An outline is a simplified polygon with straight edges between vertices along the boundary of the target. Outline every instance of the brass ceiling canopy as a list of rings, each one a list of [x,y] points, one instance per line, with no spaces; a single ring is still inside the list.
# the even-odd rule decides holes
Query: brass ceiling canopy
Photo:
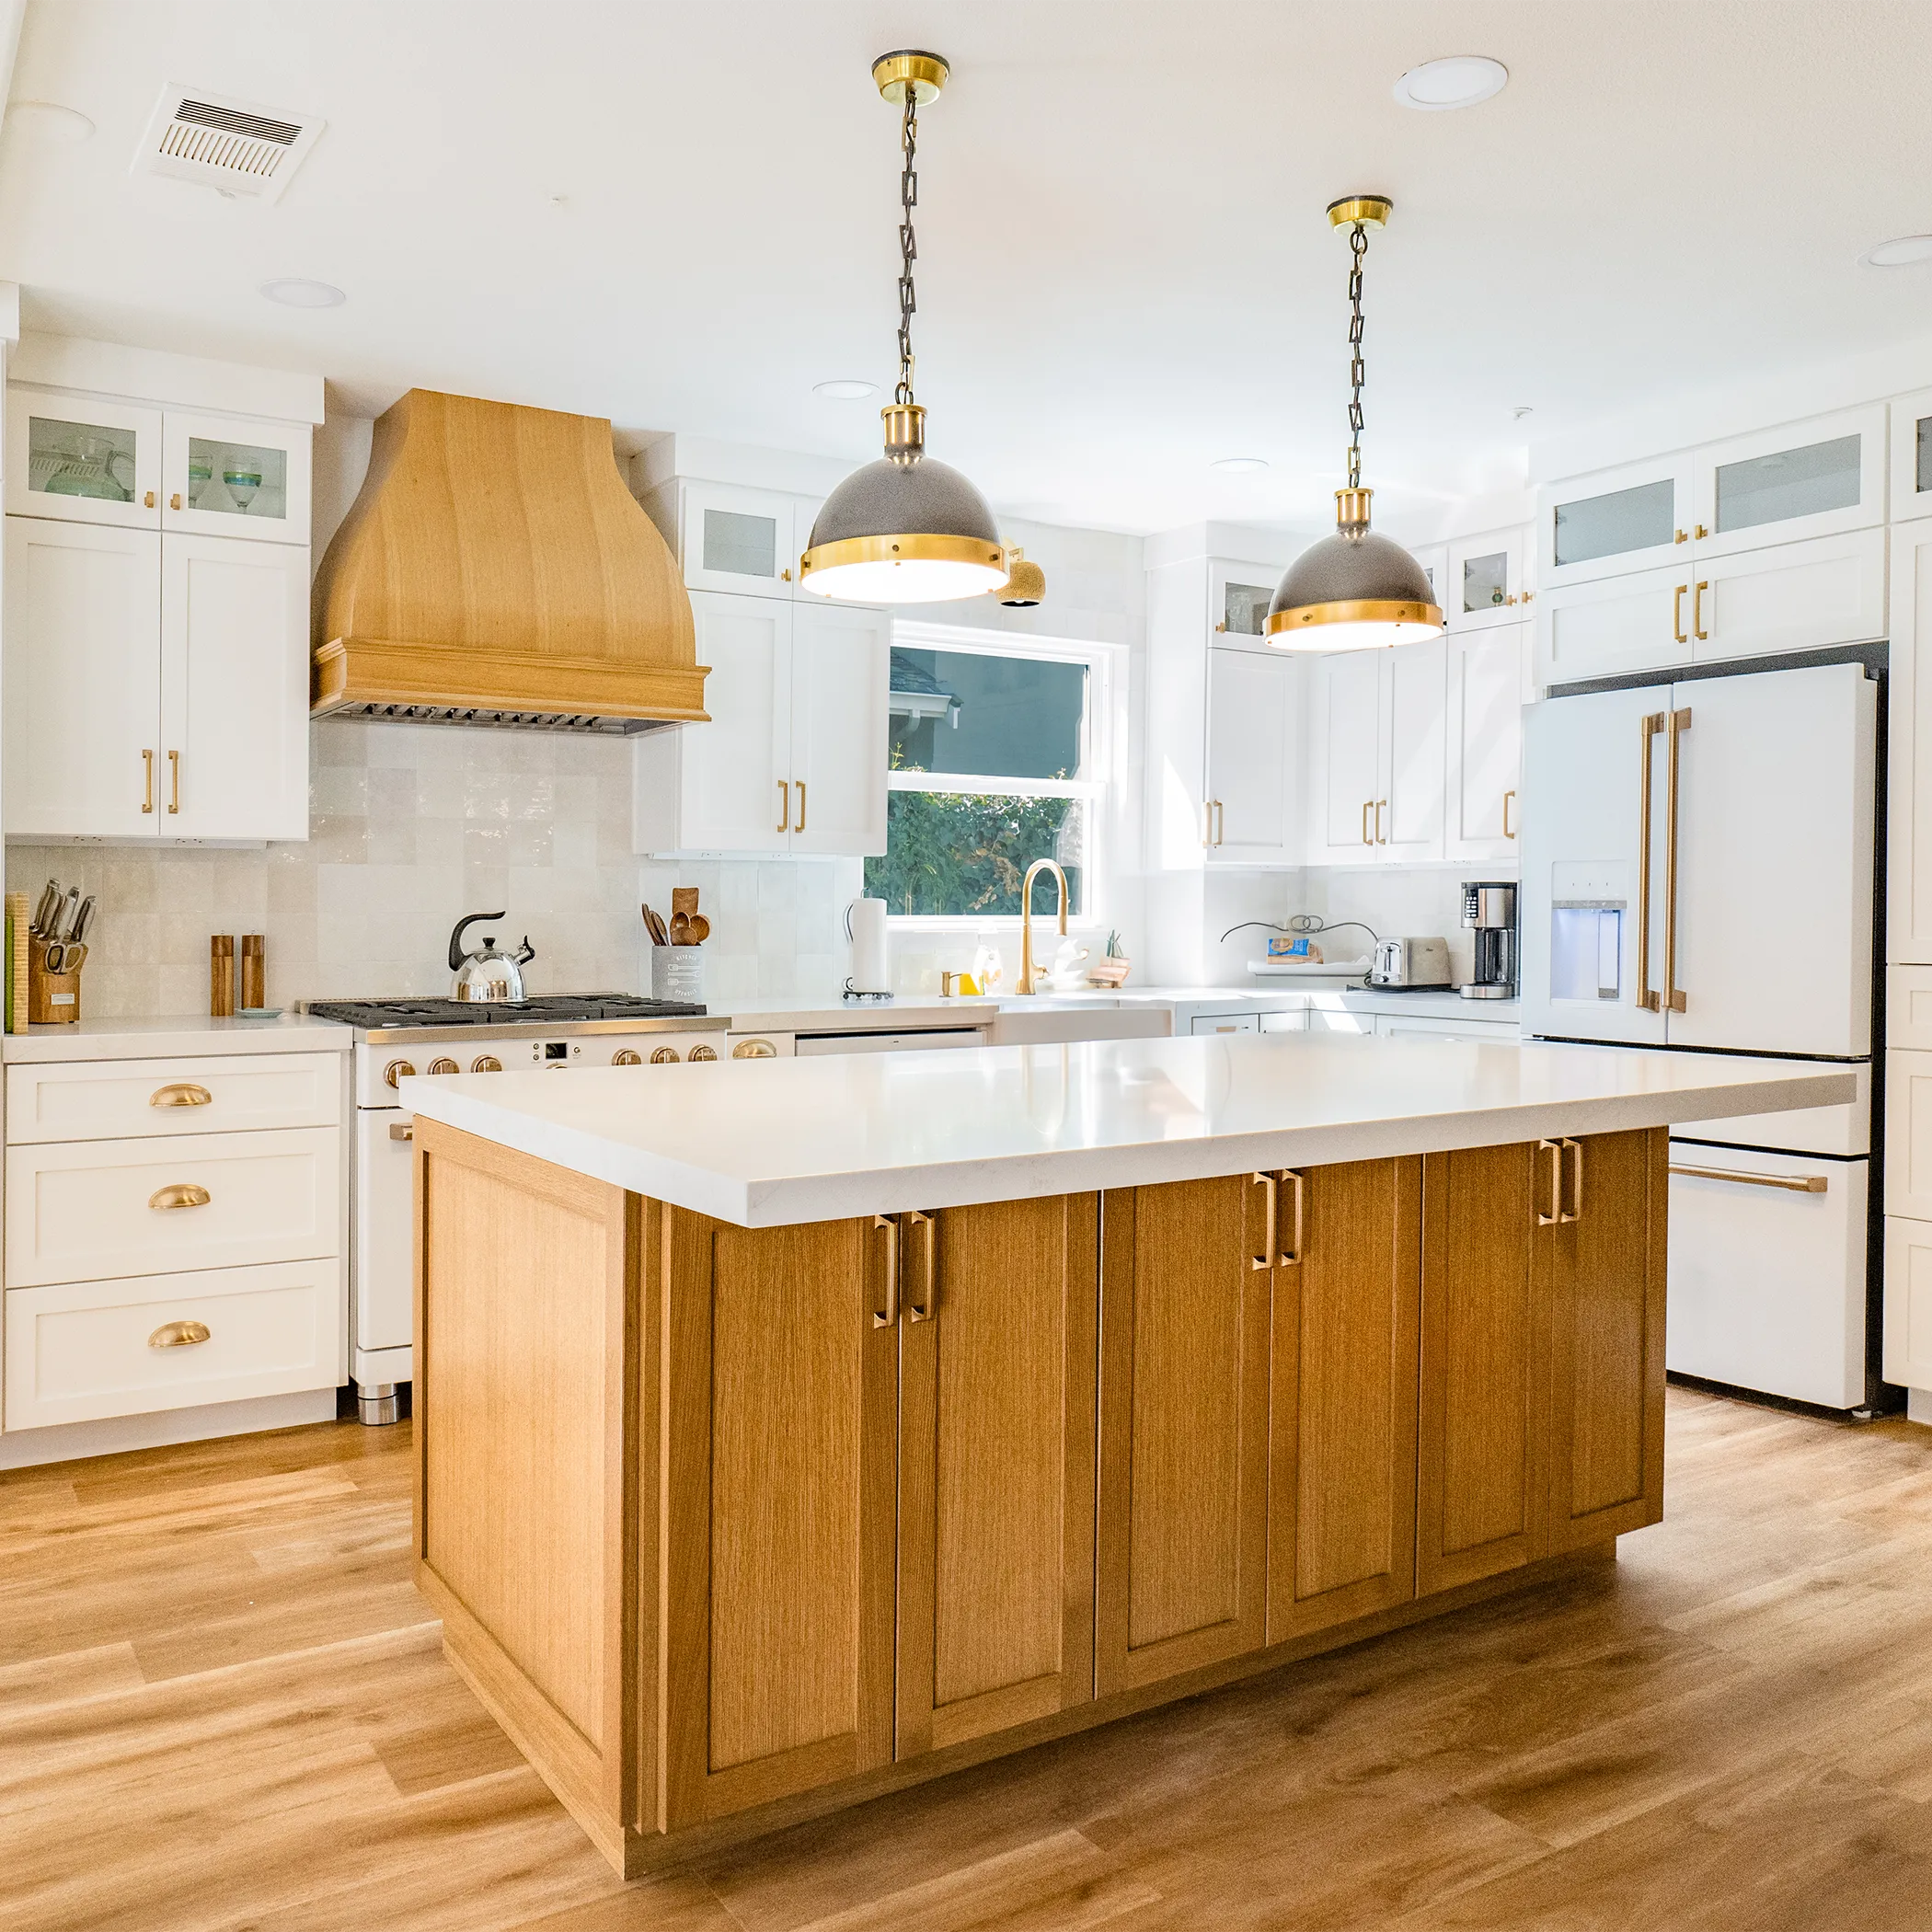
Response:
[[[1370,530],[1371,490],[1361,484],[1362,395],[1365,372],[1363,353],[1362,271],[1369,230],[1386,227],[1394,209],[1386,195],[1358,194],[1337,199],[1326,211],[1332,227],[1349,231],[1351,254],[1350,280],[1351,431],[1346,489],[1337,491],[1337,534],[1313,544],[1284,573],[1271,601],[1265,628],[1266,639],[1276,648],[1324,653],[1409,642],[1440,634],[1444,622],[1426,574],[1406,549]]]
[[[937,98],[950,72],[944,58],[926,51],[900,50],[879,57],[870,70],[882,98],[902,109],[902,147],[898,349],[901,367],[892,402],[882,410],[884,455],[845,478],[822,506],[799,562],[799,585],[811,592],[855,603],[905,604],[953,600],[998,591],[1008,582],[1011,555],[1002,544],[991,509],[966,476],[925,454],[925,410],[914,401],[911,321],[916,307],[914,293],[917,109]]]

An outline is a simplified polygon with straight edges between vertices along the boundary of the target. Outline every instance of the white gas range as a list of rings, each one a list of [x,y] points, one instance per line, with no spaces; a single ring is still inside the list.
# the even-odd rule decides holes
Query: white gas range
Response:
[[[745,1046],[726,1044],[727,1018],[707,1016],[703,1007],[619,994],[535,996],[522,1003],[473,1003],[431,997],[311,1002],[308,1013],[354,1028],[355,1150],[351,1174],[351,1370],[364,1423],[393,1422],[399,1412],[398,1385],[411,1380],[413,1339],[411,1117],[401,1106],[395,1083],[413,1074],[487,1073],[510,1068],[635,1065],[719,1059]]]

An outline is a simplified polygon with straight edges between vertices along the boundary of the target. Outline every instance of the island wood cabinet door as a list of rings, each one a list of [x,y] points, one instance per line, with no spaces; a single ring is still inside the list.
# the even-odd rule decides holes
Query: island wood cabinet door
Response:
[[[1458,1150],[1424,1156],[1417,1591],[1423,1596],[1522,1567],[1547,1554],[1551,1300],[1561,1202],[1556,1196],[1564,1153],[1557,1142]]]
[[[1418,1362],[1422,1162],[1409,1157],[1322,1166],[1252,1178],[1248,1193],[1260,1201],[1260,1243],[1247,1259],[1255,1281],[1272,1284],[1267,1641],[1275,1643],[1409,1602],[1415,1593]]]
[[[1103,1196],[1099,1509],[1095,1677],[1098,1695],[1125,1690],[1261,1649],[1266,1639],[1270,1273],[1253,1259],[1267,1252],[1263,1191],[1245,1175],[1109,1191]]]

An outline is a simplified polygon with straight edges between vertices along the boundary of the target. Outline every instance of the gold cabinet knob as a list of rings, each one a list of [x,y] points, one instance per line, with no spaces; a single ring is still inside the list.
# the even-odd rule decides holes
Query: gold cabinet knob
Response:
[[[754,1059],[776,1057],[776,1051],[770,1041],[760,1039],[742,1041],[732,1048],[733,1059]]]
[[[178,512],[181,509],[181,499],[179,493],[171,493],[169,500],[169,509]]]
[[[163,1349],[197,1346],[211,1340],[211,1330],[205,1323],[191,1319],[181,1319],[167,1323],[156,1328],[149,1337],[147,1344],[151,1349]]]
[[[445,1055],[440,1055],[430,1063],[427,1072],[432,1075],[458,1074],[460,1070],[457,1061]]]
[[[660,1064],[679,1062],[682,1056],[674,1047],[661,1046],[652,1051],[650,1064]]]
[[[503,1070],[500,1060],[497,1056],[486,1053],[477,1056],[472,1063],[470,1070],[474,1073],[490,1073]]]
[[[1680,528],[1675,530],[1673,540],[1674,544],[1681,545],[1689,540],[1687,532]]]
[[[417,1071],[412,1063],[399,1059],[389,1062],[385,1069],[383,1077],[385,1084],[393,1088],[397,1087],[401,1077],[413,1076]]]
[[[718,1056],[716,1051],[709,1046],[701,1044],[691,1049],[686,1059],[691,1062],[708,1061],[715,1061]]]
[[[148,1199],[148,1207],[155,1210],[170,1210],[197,1207],[209,1204],[212,1197],[204,1187],[194,1183],[172,1183],[156,1190]]]
[[[155,507],[156,499],[154,490],[147,490],[144,496],[144,507],[150,510]]]
[[[611,1064],[615,1066],[632,1066],[643,1064],[641,1055],[633,1049],[622,1049],[613,1055]]]
[[[205,1087],[192,1082],[179,1082],[164,1085],[150,1096],[149,1106],[164,1108],[198,1107],[212,1104],[212,1096]]]
[[[1709,534],[1706,527],[1700,523],[1694,524],[1693,535],[1696,539],[1700,541],[1707,538]]]

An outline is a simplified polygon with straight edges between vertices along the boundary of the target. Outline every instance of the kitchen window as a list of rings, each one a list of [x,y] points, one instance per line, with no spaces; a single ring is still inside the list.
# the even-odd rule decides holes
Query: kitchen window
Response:
[[[1035,858],[1054,857],[1067,874],[1070,918],[1097,919],[1097,853],[1106,788],[1104,725],[1109,681],[1106,651],[1070,644],[1038,645],[1008,636],[902,622],[895,625],[891,655],[887,852],[865,862],[865,891],[887,902],[890,917],[980,922],[1019,916],[1023,874]],[[1034,912],[1051,916],[1057,891],[1050,875],[1035,880]]]

